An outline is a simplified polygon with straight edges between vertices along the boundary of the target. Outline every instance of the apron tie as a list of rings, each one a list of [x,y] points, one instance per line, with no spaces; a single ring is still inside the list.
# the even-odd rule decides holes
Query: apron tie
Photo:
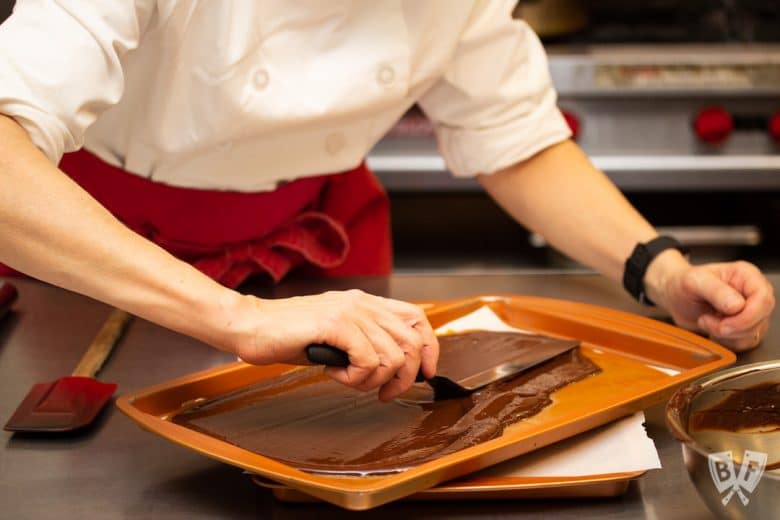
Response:
[[[276,284],[292,269],[304,261],[323,269],[329,269],[339,266],[345,261],[350,249],[349,239],[346,231],[342,225],[324,213],[313,211],[307,211],[296,216],[291,222],[276,229],[267,236],[251,242],[229,245],[219,253],[203,257],[192,263],[197,269],[228,287],[237,287],[251,276],[262,273],[268,274]]]

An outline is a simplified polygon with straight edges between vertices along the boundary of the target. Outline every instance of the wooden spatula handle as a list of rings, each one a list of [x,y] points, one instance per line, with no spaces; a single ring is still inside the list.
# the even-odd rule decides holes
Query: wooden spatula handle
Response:
[[[72,373],[73,376],[94,377],[110,354],[114,345],[121,336],[127,325],[132,318],[132,315],[120,309],[114,309],[109,316],[83,356],[76,368]]]

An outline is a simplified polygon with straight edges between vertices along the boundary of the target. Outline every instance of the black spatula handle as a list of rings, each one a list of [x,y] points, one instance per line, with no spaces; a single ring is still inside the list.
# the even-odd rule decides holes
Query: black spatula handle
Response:
[[[306,347],[306,356],[309,362],[315,364],[336,367],[347,367],[350,363],[347,353],[337,348],[327,344],[312,344]]]
[[[347,353],[333,346],[326,344],[312,344],[306,347],[306,356],[309,362],[314,364],[337,367],[347,367],[350,363]],[[420,370],[416,377],[415,381],[419,382],[426,381]]]

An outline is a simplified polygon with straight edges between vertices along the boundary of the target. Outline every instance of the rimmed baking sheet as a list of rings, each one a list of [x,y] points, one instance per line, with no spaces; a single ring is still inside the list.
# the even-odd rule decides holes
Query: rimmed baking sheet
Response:
[[[603,498],[620,496],[626,492],[631,481],[643,476],[645,471],[630,472],[568,477],[506,477],[466,478],[417,492],[402,499],[416,501],[463,500],[506,500],[556,498]],[[283,502],[300,503],[320,502],[317,498],[297,490],[253,474],[252,479],[258,485],[272,490],[274,497]]]
[[[194,400],[213,398],[280,375],[296,369],[287,365],[257,366],[235,363],[180,378],[123,396],[118,401],[119,408],[142,427],[186,447],[311,495],[349,509],[367,509],[420,491],[558,441],[663,401],[681,384],[732,363],[735,355],[723,347],[689,332],[648,318],[581,303],[532,297],[500,296],[481,296],[450,302],[426,302],[425,309],[433,326],[437,327],[486,305],[511,326],[543,334],[581,340],[581,353],[596,363],[603,372],[558,390],[553,396],[553,403],[536,415],[513,424],[498,437],[395,474],[357,478],[310,474],[204,434],[173,423],[170,418]]]

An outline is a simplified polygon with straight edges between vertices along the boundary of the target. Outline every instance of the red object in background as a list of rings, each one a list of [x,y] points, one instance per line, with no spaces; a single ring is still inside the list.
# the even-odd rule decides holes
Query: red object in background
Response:
[[[715,106],[702,109],[696,116],[693,124],[695,133],[701,141],[711,144],[720,144],[726,141],[734,128],[734,123],[731,114],[725,109],[721,107]]]
[[[572,138],[576,140],[580,134],[581,125],[579,117],[573,113],[562,109],[562,114],[566,121],[572,133]]]
[[[0,281],[0,317],[2,317],[10,308],[13,303],[17,297],[17,291],[15,287],[8,282]]]
[[[776,144],[780,144],[780,110],[772,115],[769,120],[768,127],[768,131],[770,136]]]

